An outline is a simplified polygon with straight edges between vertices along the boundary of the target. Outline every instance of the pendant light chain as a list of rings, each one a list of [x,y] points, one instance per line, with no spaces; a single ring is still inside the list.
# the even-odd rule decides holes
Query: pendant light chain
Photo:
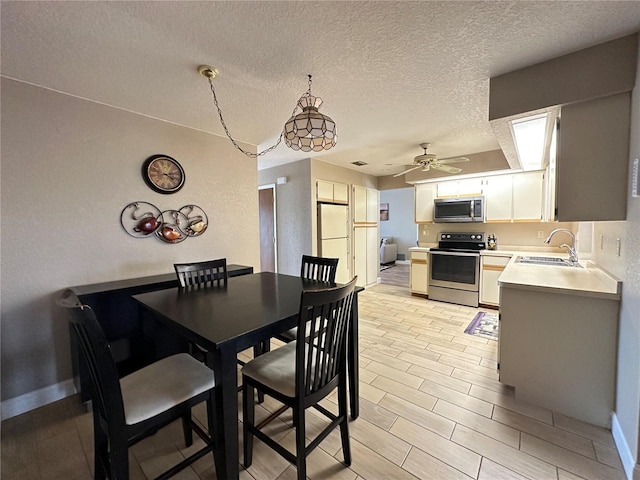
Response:
[[[215,105],[219,115],[220,121],[228,138],[237,149],[249,157],[254,158],[264,155],[274,150],[281,142],[283,137],[284,131],[282,130],[276,143],[263,151],[256,153],[250,152],[243,149],[230,134],[222,115],[221,109],[219,106],[217,98],[213,84],[212,77],[208,77],[209,82]],[[309,74],[309,88],[308,93],[310,92],[311,84],[311,77]],[[291,115],[293,117],[298,107],[297,104]]]

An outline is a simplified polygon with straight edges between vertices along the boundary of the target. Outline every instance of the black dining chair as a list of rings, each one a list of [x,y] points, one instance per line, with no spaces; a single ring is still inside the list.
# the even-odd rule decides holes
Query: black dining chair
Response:
[[[215,384],[213,371],[186,353],[169,356],[121,378],[111,352],[111,348],[93,310],[88,305],[83,305],[71,291],[65,291],[57,300],[57,304],[64,310],[77,339],[81,357],[89,371],[92,399],[94,442],[94,479],[129,479],[128,448],[177,419],[182,419],[183,431],[186,447],[193,445],[193,430],[204,440],[205,446],[156,478],[169,478],[214,449],[214,390]],[[191,417],[191,408],[204,400],[206,404],[209,433],[205,432]]]
[[[302,257],[300,277],[307,280],[314,280],[334,284],[337,271],[338,258],[333,258],[304,255]],[[297,328],[295,327],[274,337],[283,342],[288,343],[296,339]]]
[[[174,264],[174,268],[178,277],[180,284],[183,289],[211,288],[226,288],[228,283],[228,274],[226,258],[206,261]],[[192,356],[201,362],[205,362],[207,352],[205,348],[195,343],[190,343],[189,350]],[[253,347],[253,352],[254,358],[269,350],[270,348],[268,342],[261,342]],[[238,358],[237,363],[242,366],[246,363]],[[264,397],[260,395],[260,403]]]
[[[306,458],[334,428],[340,427],[344,464],[351,465],[351,457],[347,413],[347,395],[346,362],[347,339],[356,279],[343,286],[303,291],[301,296],[297,340],[248,362],[242,369],[243,387],[243,422],[244,466],[248,468],[252,463],[253,437],[257,437],[297,467],[297,479],[302,480],[306,479]],[[275,417],[270,417],[258,425],[255,424],[255,411],[254,388],[272,397],[293,410],[293,424],[296,432],[295,453],[289,451],[261,430]],[[305,411],[312,406],[330,420],[329,425],[307,445],[305,434]],[[334,414],[318,403],[337,387],[338,391],[338,413]],[[307,336],[304,332],[308,330],[315,333]]]
[[[178,263],[173,265],[181,287],[185,288],[188,287],[211,286],[220,287],[227,287],[228,275],[226,258],[192,263]]]
[[[226,258],[198,262],[186,263],[177,263],[173,265],[181,288],[186,289],[209,288],[227,288],[228,276]],[[205,348],[195,343],[190,342],[189,347],[190,354],[200,361],[205,362],[207,352]],[[241,365],[245,364],[241,361]]]

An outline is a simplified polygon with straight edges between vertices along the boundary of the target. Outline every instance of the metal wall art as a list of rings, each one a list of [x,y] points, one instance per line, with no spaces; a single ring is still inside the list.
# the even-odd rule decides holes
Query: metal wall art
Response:
[[[195,205],[186,205],[178,210],[168,210],[162,211],[153,204],[141,201],[128,204],[121,212],[121,224],[124,230],[130,235],[137,238],[145,238],[154,236],[167,243],[179,243],[190,237],[200,236],[205,232],[208,226],[208,218],[205,212],[199,207]]]

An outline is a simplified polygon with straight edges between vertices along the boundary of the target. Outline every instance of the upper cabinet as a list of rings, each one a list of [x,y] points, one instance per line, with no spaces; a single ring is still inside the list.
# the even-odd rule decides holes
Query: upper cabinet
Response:
[[[348,204],[348,185],[344,184],[321,180],[317,180],[317,202],[323,202],[344,204]]]
[[[374,189],[353,185],[353,195],[354,223],[362,223],[377,224],[379,217],[378,191]]]
[[[471,178],[469,179],[455,180],[439,182],[437,184],[437,198],[455,198],[463,196],[473,196],[482,194],[482,178]]]
[[[533,171],[520,173],[492,176],[484,179],[484,189],[486,216],[486,222],[539,222],[543,220],[544,171]]]
[[[569,105],[562,107],[558,139],[556,194],[556,221],[593,221],[626,220],[626,214],[630,132],[630,92]]]
[[[416,184],[414,188],[414,201],[415,223],[426,223],[433,222],[435,192],[437,186],[433,183],[426,183],[422,184]]]

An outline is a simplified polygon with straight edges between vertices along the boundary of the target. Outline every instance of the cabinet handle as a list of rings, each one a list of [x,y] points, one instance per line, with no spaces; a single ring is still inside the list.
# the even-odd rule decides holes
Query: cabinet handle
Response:
[[[499,271],[503,271],[505,268],[505,266],[491,265],[483,265],[482,268],[484,270]]]

